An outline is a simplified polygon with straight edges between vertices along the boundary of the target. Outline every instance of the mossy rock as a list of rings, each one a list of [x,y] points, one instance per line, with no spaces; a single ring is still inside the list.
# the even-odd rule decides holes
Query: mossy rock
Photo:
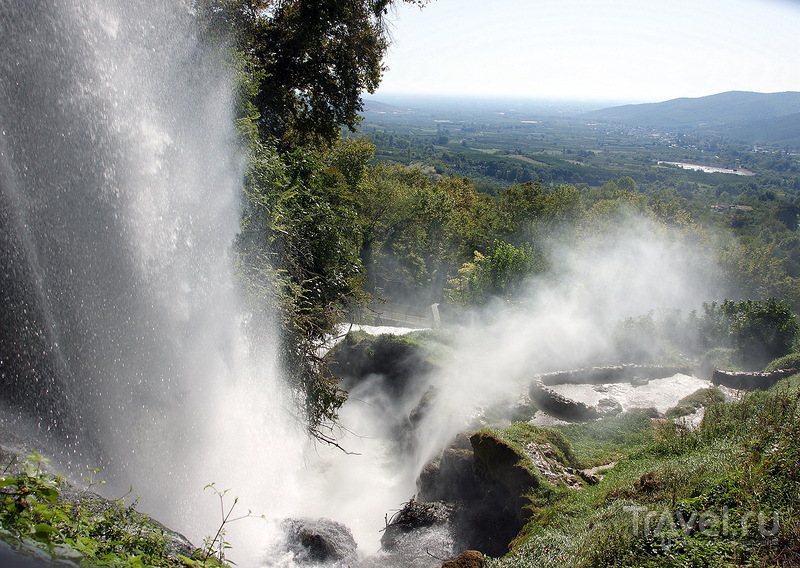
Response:
[[[467,512],[467,524],[472,527],[494,527],[485,535],[472,535],[472,543],[481,543],[475,547],[492,556],[505,553],[509,544],[540,505],[548,503],[562,491],[548,481],[526,453],[524,439],[530,444],[536,444],[536,452],[549,454],[548,461],[565,459],[562,451],[546,437],[543,430],[530,425],[520,423],[499,431],[483,430],[474,433],[470,438],[475,456],[476,472],[483,485],[484,493],[481,500],[470,505],[471,510]],[[526,435],[518,436],[525,429]]]
[[[568,467],[578,467],[578,463],[568,439],[561,431],[550,428],[535,426],[526,422],[515,422],[509,426],[497,431],[496,435],[515,447],[525,457],[524,446],[531,444],[546,444],[552,447],[556,452],[555,459],[561,464]]]
[[[417,341],[411,334],[405,335],[382,334],[375,336],[359,331],[351,331],[326,356],[330,369],[334,375],[342,379],[342,387],[348,389],[371,375],[380,375],[385,377],[391,390],[396,394],[405,393],[408,383],[431,373],[437,367],[430,359],[432,349]]]
[[[490,480],[506,489],[515,500],[519,509],[518,517],[524,517],[522,510],[527,504],[522,497],[546,483],[523,453],[509,443],[490,431],[479,431],[470,437],[475,456],[481,465],[483,470]]]
[[[483,555],[481,552],[473,550],[469,550],[462,553],[457,557],[455,559],[443,562],[441,568],[482,568],[485,564]]]

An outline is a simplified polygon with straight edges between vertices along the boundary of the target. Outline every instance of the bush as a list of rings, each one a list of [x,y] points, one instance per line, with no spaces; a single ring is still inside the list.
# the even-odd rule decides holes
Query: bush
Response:
[[[114,566],[120,568],[176,568],[189,565],[206,568],[227,566],[206,555],[205,559],[191,559],[170,548],[165,528],[134,509],[134,505],[125,505],[122,499],[108,501],[88,491],[74,493],[62,478],[45,473],[40,467],[46,460],[34,452],[16,473],[8,473],[16,459],[15,457],[0,477],[0,540],[22,555],[46,559],[54,565],[75,566],[75,560],[84,566]],[[89,487],[98,484],[88,477]]]
[[[704,369],[709,365],[729,369],[740,367],[749,370],[759,370],[772,359],[791,353],[793,349],[800,327],[794,314],[785,302],[770,298],[763,301],[744,300],[737,302],[726,300],[719,304],[703,304],[704,314],[696,320],[698,339],[698,343],[706,348],[711,348],[704,359],[712,352],[717,356],[723,352],[714,348],[730,348],[734,350],[730,361],[704,361]]]
[[[763,369],[766,371],[770,371],[795,368],[800,369],[800,352],[795,352],[783,356],[773,360]]]

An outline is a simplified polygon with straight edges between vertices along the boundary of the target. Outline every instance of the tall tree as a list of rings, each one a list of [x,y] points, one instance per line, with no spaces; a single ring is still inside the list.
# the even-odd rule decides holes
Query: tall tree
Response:
[[[361,93],[365,91],[372,93],[377,88],[384,70],[382,59],[390,43],[386,18],[392,6],[400,1],[421,6],[430,0],[196,0],[199,10],[208,22],[207,27],[219,35],[230,35],[235,38],[237,48],[251,60],[262,74],[259,92],[253,100],[260,112],[260,127],[262,134],[276,141],[280,149],[288,150],[301,146],[328,146],[338,139],[342,125],[353,131],[361,119],[358,114],[363,108]]]

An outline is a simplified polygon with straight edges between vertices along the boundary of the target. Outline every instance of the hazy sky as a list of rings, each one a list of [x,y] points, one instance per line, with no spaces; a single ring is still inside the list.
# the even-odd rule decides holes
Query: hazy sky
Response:
[[[392,19],[393,45],[386,61],[389,68],[378,93],[432,93],[478,95],[509,95],[535,98],[562,97],[582,100],[657,101],[684,96],[695,97],[731,90],[748,90],[766,92],[800,90],[800,0],[434,0],[423,10],[402,4]]]

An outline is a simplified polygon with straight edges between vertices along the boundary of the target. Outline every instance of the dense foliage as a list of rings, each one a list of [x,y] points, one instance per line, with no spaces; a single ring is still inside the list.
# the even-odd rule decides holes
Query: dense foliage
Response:
[[[760,370],[773,360],[791,354],[795,348],[800,328],[795,314],[785,302],[770,298],[763,301],[745,300],[704,303],[701,312],[682,313],[676,310],[650,313],[618,322],[614,334],[614,345],[624,362],[659,362],[684,359],[700,362],[708,373],[714,368]]]
[[[342,125],[354,130],[360,119],[358,114],[362,109],[361,92],[372,92],[377,88],[383,71],[382,58],[389,44],[385,18],[395,0],[196,0],[195,6],[208,31],[214,37],[232,41],[237,50],[252,63],[258,75],[258,88],[249,101],[258,109],[258,125],[261,136],[275,141],[282,150],[313,146],[327,146],[337,139]],[[408,3],[424,5],[427,0],[401,0]]]
[[[237,244],[238,265],[254,317],[252,321],[254,333],[272,326],[270,305],[279,305],[283,363],[311,434],[322,440],[336,444],[328,429],[345,397],[317,355],[321,343],[348,309],[362,302],[364,274],[358,255],[361,242],[358,229],[361,222],[351,200],[369,155],[331,151],[343,125],[353,130],[360,120],[361,92],[375,90],[383,70],[381,60],[389,44],[385,19],[395,0],[196,0],[193,8],[209,42],[231,46],[230,64],[239,84],[238,128],[249,158],[245,182],[245,199],[241,234]],[[402,0],[422,7],[427,0]]]
[[[80,566],[112,566],[120,568],[175,568],[189,566],[201,568],[225,567],[224,552],[227,544],[219,538],[220,533],[202,549],[180,551],[170,543],[166,528],[135,510],[135,503],[126,504],[124,498],[106,500],[91,492],[92,487],[100,483],[94,479],[95,470],[89,470],[86,489],[80,490],[68,485],[62,478],[45,471],[42,466],[47,460],[34,452],[19,468],[16,456],[7,464],[0,478],[0,541],[20,555],[36,559],[49,565]]]

